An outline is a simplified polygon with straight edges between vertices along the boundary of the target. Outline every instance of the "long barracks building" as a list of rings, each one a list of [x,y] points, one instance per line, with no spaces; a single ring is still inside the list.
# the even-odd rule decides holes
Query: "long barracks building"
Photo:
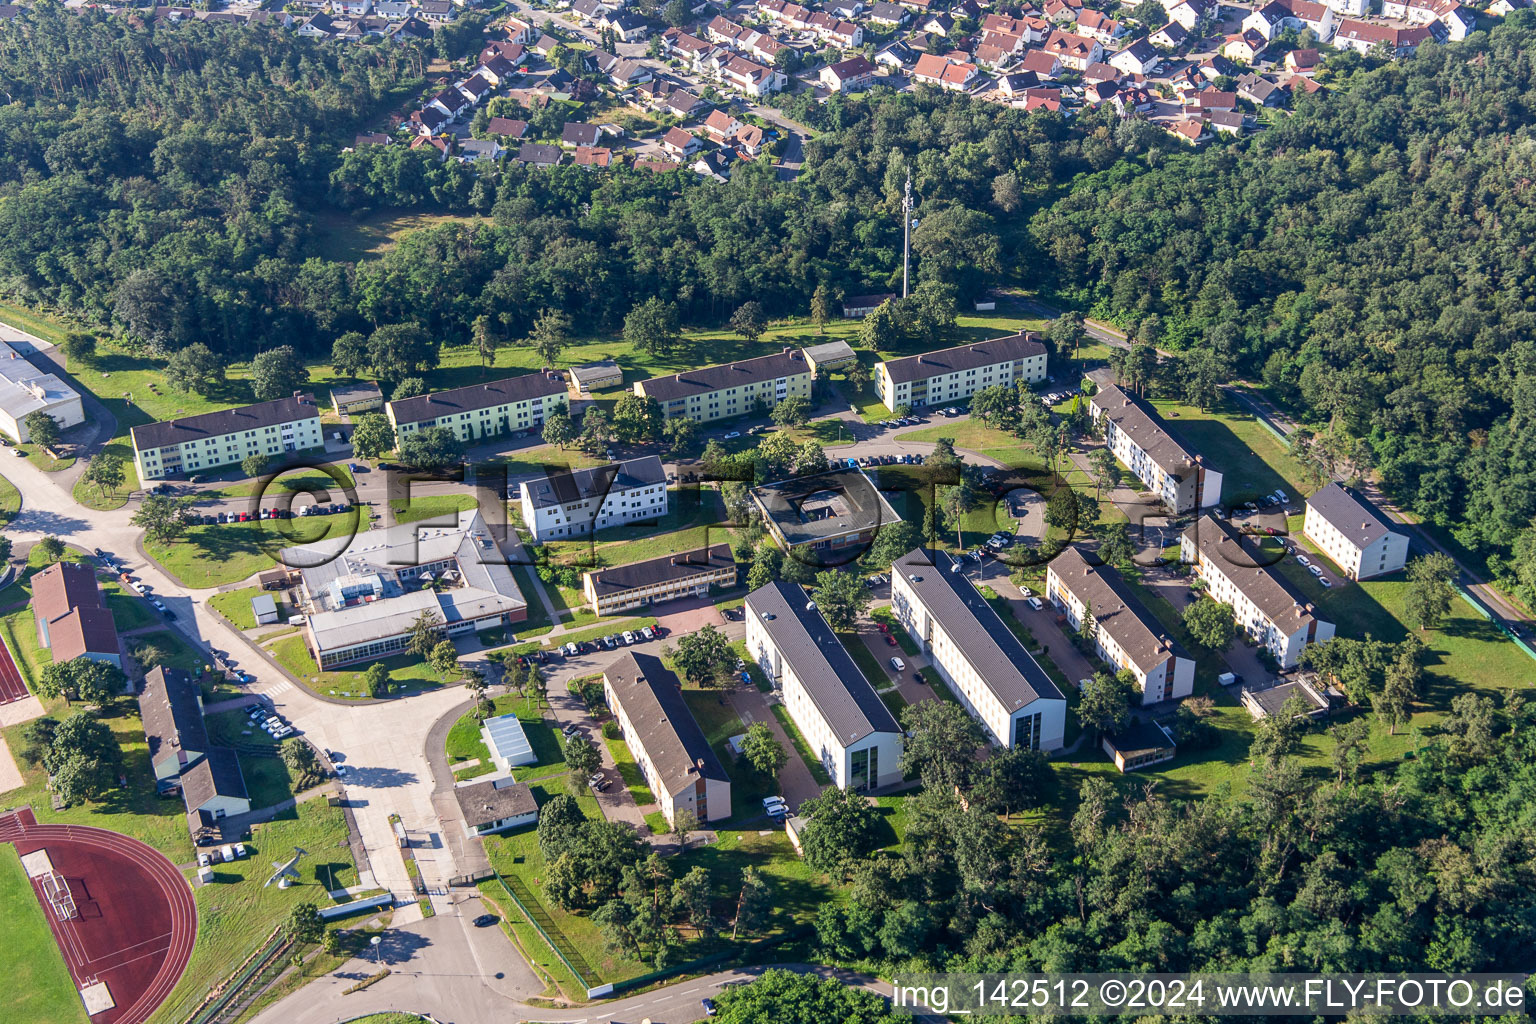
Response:
[[[637,395],[656,399],[667,419],[683,416],[700,423],[752,413],[759,403],[764,411],[770,410],[780,401],[792,396],[810,398],[812,367],[800,350],[786,347],[780,353],[731,363],[714,365],[635,383],[634,390]]]
[[[1000,384],[1012,385],[1021,378],[1032,383],[1043,380],[1047,374],[1047,350],[1034,332],[1022,332],[1014,335],[879,363],[876,368],[876,384],[883,403],[892,411],[904,403],[916,407],[934,406],[967,399],[979,389]]]
[[[159,480],[241,462],[250,455],[276,456],[324,446],[319,407],[312,395],[300,392],[290,397],[243,407],[136,426],[131,429],[135,467],[141,481]]]
[[[562,377],[530,372],[517,377],[385,403],[385,414],[400,439],[413,432],[436,427],[450,427],[460,441],[468,442],[481,438],[520,431],[540,429],[556,407],[567,402],[567,388]]]

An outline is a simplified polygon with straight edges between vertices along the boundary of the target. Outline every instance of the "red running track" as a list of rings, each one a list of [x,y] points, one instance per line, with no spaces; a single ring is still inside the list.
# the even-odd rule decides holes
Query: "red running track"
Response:
[[[0,704],[7,703],[24,698],[29,692],[8,647],[4,642],[0,642]]]
[[[186,968],[196,937],[197,913],[191,889],[179,869],[159,852],[137,840],[115,832],[87,826],[37,824],[29,808],[0,817],[0,841],[13,843],[21,855],[45,848],[56,874],[66,878],[80,914],[61,923],[35,881],[34,888],[77,987],[90,980],[106,982],[116,1006],[91,1018],[92,1024],[143,1024],[172,991]]]

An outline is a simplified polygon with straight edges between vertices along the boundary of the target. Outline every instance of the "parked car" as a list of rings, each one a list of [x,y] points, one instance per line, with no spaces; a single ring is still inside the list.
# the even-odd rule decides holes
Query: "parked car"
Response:
[[[601,791],[607,787],[609,781],[602,772],[596,772],[588,780],[589,786],[595,790]]]
[[[1043,610],[1043,605],[1038,597],[1031,596],[1027,598],[1027,602],[1031,608],[1037,612]]]
[[[1326,589],[1331,588],[1332,584],[1328,578],[1323,576],[1318,576],[1318,582]]]
[[[576,734],[579,730],[579,724],[572,722],[566,724],[561,731],[566,736],[570,736]]]
[[[732,430],[723,435],[725,440],[729,440],[736,439],[741,437],[741,432]]]
[[[890,663],[893,669],[899,672],[904,671],[906,667],[903,659],[894,656],[890,658]]]
[[[1311,567],[1311,560],[1305,555],[1301,554],[1297,554],[1296,559],[1299,564],[1306,567]]]
[[[482,914],[473,919],[473,925],[480,928],[493,926],[499,922],[499,916],[492,914]]]
[[[633,645],[636,641],[636,635],[631,631],[627,630],[622,633],[623,640],[626,645]]]

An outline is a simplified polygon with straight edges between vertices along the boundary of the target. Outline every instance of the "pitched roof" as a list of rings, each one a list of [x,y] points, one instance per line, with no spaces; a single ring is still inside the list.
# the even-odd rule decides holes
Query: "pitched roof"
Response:
[[[750,593],[746,601],[751,612],[767,623],[774,643],[841,744],[845,747],[874,733],[896,733],[900,731],[896,721],[802,587],[778,580]]]
[[[151,763],[156,764],[175,754],[194,755],[206,752],[209,742],[202,716],[199,687],[189,674],[173,667],[159,666],[146,673],[144,689],[139,697],[139,705]]]
[[[786,347],[778,353],[725,364],[717,364],[644,381],[641,385],[646,395],[665,402],[724,389],[809,373],[810,369],[800,350]]]
[[[224,747],[213,747],[208,749],[200,760],[181,775],[182,794],[189,813],[197,810],[216,797],[229,797],[244,800],[250,799],[237,756],[234,750]]]
[[[515,139],[520,139],[525,135],[529,126],[527,121],[503,117],[491,117],[487,127],[489,133]]]
[[[78,562],[60,561],[49,566],[31,577],[32,597],[31,604],[36,618],[50,624],[77,608],[102,608],[103,606],[94,571],[89,567]]]
[[[612,161],[612,150],[608,148],[584,146],[578,146],[575,151],[573,161],[575,165],[580,166],[609,167]]]
[[[694,783],[699,777],[728,783],[728,777],[683,698],[678,678],[654,655],[627,651],[602,672],[611,698],[621,709],[630,726],[627,740],[639,744],[659,777],[658,781],[673,795]]]
[[[533,143],[524,143],[519,147],[518,160],[524,163],[540,166],[554,166],[560,164],[562,157],[561,149],[552,145]]]
[[[1102,388],[1090,399],[1090,403],[1127,435],[1166,473],[1180,479],[1197,460],[1196,453],[1174,438],[1151,407],[1138,397],[1122,390],[1113,384]]]
[[[508,777],[501,777],[493,779],[476,779],[454,787],[454,796],[467,823],[472,829],[503,820],[537,813],[538,805],[528,785]]]
[[[1115,641],[1130,660],[1144,673],[1152,670],[1170,656],[1188,659],[1190,657],[1137,597],[1114,567],[1096,561],[1091,563],[1078,545],[1069,545],[1048,565],[1066,589],[1077,598],[1088,603],[1092,617]]]
[[[649,455],[617,463],[550,474],[521,482],[520,488],[535,508],[539,509],[591,499],[601,499],[609,495],[637,488],[665,483],[666,472],[659,456]]]
[[[132,427],[131,436],[136,450],[163,447],[222,435],[315,418],[320,414],[313,395],[304,393],[295,396],[247,406]]]
[[[1260,559],[1242,542],[1242,535],[1226,522],[1207,514],[1188,526],[1182,534],[1182,539],[1194,541],[1202,562],[1211,563],[1273,623],[1290,634],[1300,630],[1316,618],[1309,600],[1269,565],[1260,563]]]
[[[973,586],[960,567],[948,554],[917,548],[898,559],[892,567],[954,641],[963,657],[973,666],[981,681],[1011,714],[1038,699],[1063,700],[1062,693],[1002,619]]]
[[[562,142],[574,146],[592,146],[596,144],[600,136],[600,130],[596,125],[581,123],[572,123],[568,122],[564,124],[562,135]]]
[[[686,149],[696,144],[694,136],[677,126],[672,126],[664,135],[661,141],[665,144],[681,149]]]
[[[884,362],[886,373],[894,384],[926,379],[936,375],[978,368],[1003,362],[1020,360],[1043,354],[1047,351],[1035,332],[1022,332],[1013,335]]]
[[[80,607],[54,621],[49,628],[50,647],[55,662],[60,663],[89,654],[116,655],[120,653],[118,635],[112,613],[105,608],[91,607]]]
[[[1363,549],[1393,531],[1369,501],[1353,489],[1336,482],[1308,497],[1306,504],[1355,546]]]
[[[492,382],[390,402],[388,406],[396,423],[411,423],[554,395],[563,395],[568,391],[563,381],[537,372]]]

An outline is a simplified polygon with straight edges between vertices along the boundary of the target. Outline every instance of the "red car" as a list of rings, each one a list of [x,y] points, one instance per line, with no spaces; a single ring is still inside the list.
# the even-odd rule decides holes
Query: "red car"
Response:
[[[888,646],[894,647],[897,646],[897,641],[893,636],[887,633],[884,638]]]

